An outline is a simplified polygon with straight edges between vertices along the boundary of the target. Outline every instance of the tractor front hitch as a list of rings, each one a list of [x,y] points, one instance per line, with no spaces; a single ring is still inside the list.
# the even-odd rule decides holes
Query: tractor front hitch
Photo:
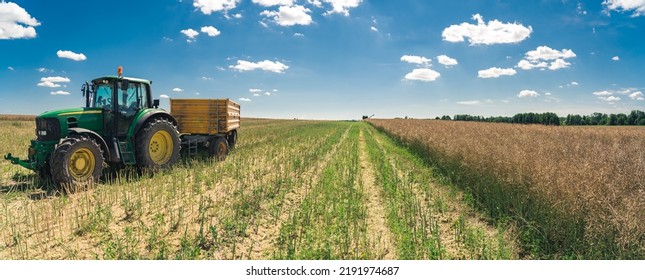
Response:
[[[25,168],[32,170],[36,170],[37,168],[35,162],[28,160],[22,160],[16,157],[13,157],[11,153],[4,155],[4,157],[5,159],[10,161],[11,163],[15,165],[19,165]]]

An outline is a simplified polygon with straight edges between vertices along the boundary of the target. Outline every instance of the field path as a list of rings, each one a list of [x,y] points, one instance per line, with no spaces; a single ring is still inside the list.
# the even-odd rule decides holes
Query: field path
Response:
[[[373,246],[378,259],[382,259],[389,260],[396,259],[396,250],[394,244],[393,238],[387,225],[386,216],[386,212],[381,195],[381,191],[376,187],[375,182],[374,170],[372,165],[368,158],[363,129],[361,129],[359,138],[360,160],[360,167],[362,171],[361,178],[362,184],[367,200],[366,204],[367,212],[367,227],[369,243]]]
[[[308,170],[299,176],[303,183],[300,187],[292,190],[286,194],[280,207],[280,214],[277,218],[270,213],[267,209],[261,209],[261,215],[255,220],[255,225],[249,226],[246,233],[246,237],[237,245],[239,249],[240,255],[235,257],[241,259],[267,259],[272,258],[271,254],[277,247],[280,229],[282,224],[291,216],[292,212],[297,210],[303,199],[307,196],[310,189],[319,179],[324,168],[335,154],[338,146],[346,140],[351,127],[351,125],[345,129],[339,141],[334,145],[321,161],[314,165]]]

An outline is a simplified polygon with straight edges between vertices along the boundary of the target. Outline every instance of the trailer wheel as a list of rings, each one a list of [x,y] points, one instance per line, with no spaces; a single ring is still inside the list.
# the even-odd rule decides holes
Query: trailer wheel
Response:
[[[103,152],[98,144],[91,138],[79,135],[74,137],[63,139],[61,143],[57,145],[50,158],[50,173],[55,183],[65,187],[74,187],[85,184],[90,184],[94,182],[98,182],[102,173],[104,160]]]
[[[229,145],[227,140],[223,137],[215,137],[210,139],[209,144],[209,154],[214,157],[218,160],[221,161],[225,160],[229,152]]]
[[[137,165],[142,168],[147,168],[156,169],[169,167],[176,162],[179,158],[180,145],[179,134],[175,126],[168,120],[160,118],[148,122],[145,127],[138,132],[136,136],[136,155]]]
[[[237,132],[236,130],[232,130],[227,136],[228,145],[230,150],[236,149],[235,148],[235,147],[237,139]]]

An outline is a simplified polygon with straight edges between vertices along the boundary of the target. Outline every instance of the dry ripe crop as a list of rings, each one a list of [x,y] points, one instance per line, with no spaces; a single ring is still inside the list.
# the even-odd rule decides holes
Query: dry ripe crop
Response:
[[[371,120],[372,124],[408,146],[432,165],[449,182],[463,189],[477,207],[499,221],[512,221],[519,231],[523,256],[538,258],[629,259],[641,259],[645,257],[645,166],[645,130],[637,127],[562,127],[421,120]]]
[[[340,122],[261,120],[245,119],[239,134],[239,142],[225,162],[219,162],[206,157],[186,157],[175,167],[150,176],[127,169],[110,172],[103,181],[86,190],[64,193],[38,180],[34,174],[4,161],[0,164],[0,259],[468,259],[517,258],[513,235],[500,227],[490,226],[462,200],[461,191],[435,183],[430,168],[408,151],[398,146],[383,134],[363,122]],[[33,122],[0,121],[0,131],[12,131],[12,137],[1,136],[0,153],[23,150],[33,136]]]

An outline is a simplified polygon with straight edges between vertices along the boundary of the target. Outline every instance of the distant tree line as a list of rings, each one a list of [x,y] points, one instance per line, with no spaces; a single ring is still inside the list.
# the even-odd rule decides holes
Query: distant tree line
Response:
[[[560,118],[554,113],[546,112],[548,113],[521,113],[517,114],[512,117],[497,116],[489,117],[467,115],[467,114],[456,115],[451,120],[450,116],[445,115],[438,119],[444,120],[467,121],[485,122],[504,123],[529,124],[559,125],[560,125]]]
[[[618,113],[620,114],[609,114],[597,113],[597,112],[587,116],[573,115],[569,114],[564,120],[563,124],[566,125],[645,125],[645,112],[637,110],[633,110],[628,114]]]
[[[529,124],[558,125],[645,125],[645,112],[638,110],[634,110],[627,114],[620,113],[618,114],[606,114],[597,112],[590,115],[583,116],[570,114],[565,118],[560,118],[557,114],[548,112],[546,113],[523,113],[517,114],[512,117],[498,116],[485,117],[481,116],[475,116],[464,114],[455,115],[452,119],[448,114],[441,117],[436,117],[436,119],[444,120],[465,121],[504,123]]]

